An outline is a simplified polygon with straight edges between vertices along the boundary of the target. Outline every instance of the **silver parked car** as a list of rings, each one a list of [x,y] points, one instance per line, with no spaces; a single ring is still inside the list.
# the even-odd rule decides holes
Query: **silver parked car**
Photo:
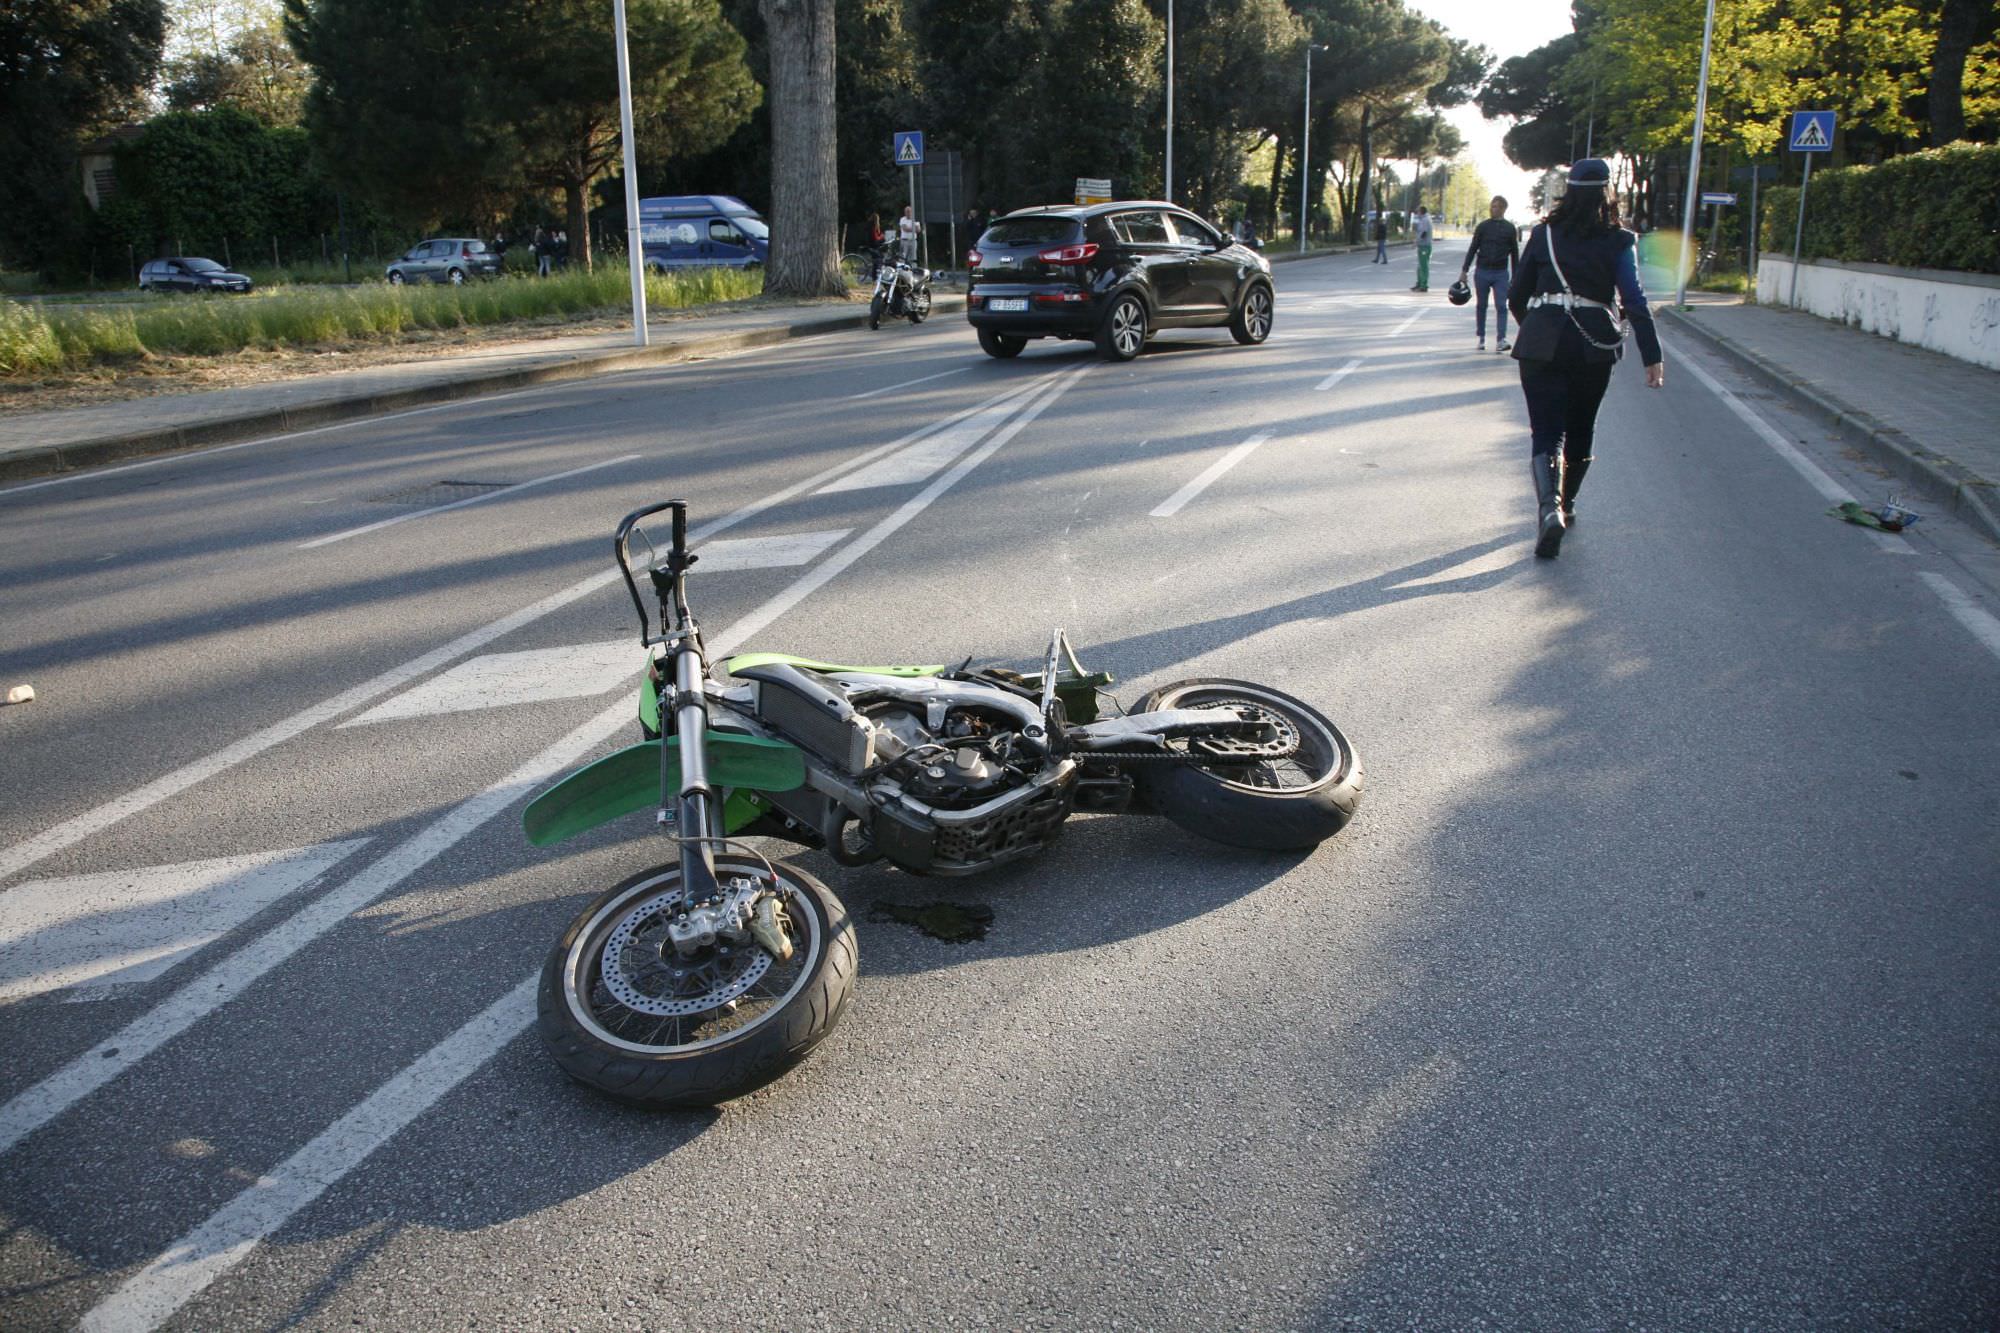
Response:
[[[401,285],[409,282],[426,281],[459,285],[473,277],[496,277],[501,271],[501,257],[481,240],[474,238],[439,238],[421,242],[387,267],[386,276],[390,284]]]

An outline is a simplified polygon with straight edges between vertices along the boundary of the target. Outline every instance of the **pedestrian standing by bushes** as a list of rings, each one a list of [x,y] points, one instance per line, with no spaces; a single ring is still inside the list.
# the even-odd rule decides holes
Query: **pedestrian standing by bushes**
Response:
[[[918,242],[921,230],[920,225],[914,217],[913,206],[906,205],[897,224],[898,237],[901,247],[903,261],[914,264],[917,258]]]
[[[1419,204],[1413,223],[1413,234],[1416,246],[1417,262],[1417,280],[1410,290],[1421,292],[1428,291],[1428,280],[1433,238],[1432,223],[1425,206]]]
[[[1531,471],[1538,503],[1536,556],[1554,559],[1574,518],[1575,499],[1593,459],[1594,421],[1613,367],[1623,355],[1624,324],[1613,304],[1621,305],[1637,336],[1648,388],[1664,387],[1663,357],[1636,268],[1635,235],[1617,225],[1617,207],[1606,161],[1587,157],[1571,166],[1566,193],[1545,222],[1534,229],[1516,267],[1509,302],[1518,326],[1513,355],[1518,361],[1531,429]]]
[[[1507,338],[1508,299],[1510,279],[1519,260],[1518,230],[1504,218],[1509,201],[1497,195],[1491,200],[1488,217],[1474,229],[1472,242],[1461,270],[1461,282],[1471,271],[1476,295],[1476,328],[1477,350],[1484,351],[1488,298],[1492,296],[1497,324],[1496,352],[1505,353],[1511,348]]]
[[[537,276],[544,278],[550,276],[552,260],[552,241],[548,234],[539,225],[534,232],[532,242],[532,252],[536,261]]]

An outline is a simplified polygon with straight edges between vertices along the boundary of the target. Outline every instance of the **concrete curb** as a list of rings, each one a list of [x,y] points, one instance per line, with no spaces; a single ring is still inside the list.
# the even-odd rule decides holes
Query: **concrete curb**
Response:
[[[1863,448],[1899,482],[1981,530],[1991,541],[2000,542],[2000,510],[1991,496],[1996,484],[1933,452],[1904,433],[1800,380],[1734,339],[1707,328],[1674,307],[1661,306],[1679,327],[1741,364],[1758,379]]]
[[[105,437],[0,456],[0,482],[24,480],[86,469],[137,457],[190,450],[320,427],[421,406],[685,360],[728,351],[772,345],[803,337],[866,326],[866,311],[824,316],[730,333],[699,336],[651,347],[575,354],[552,364],[478,374],[403,390],[331,399],[298,407],[244,413],[161,430]],[[933,311],[962,309],[963,296],[938,296]]]

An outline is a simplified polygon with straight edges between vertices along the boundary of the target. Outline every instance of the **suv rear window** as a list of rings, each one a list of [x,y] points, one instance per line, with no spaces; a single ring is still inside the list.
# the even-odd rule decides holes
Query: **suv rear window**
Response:
[[[1073,218],[1057,216],[1029,216],[998,221],[983,234],[979,243],[1000,246],[1047,245],[1075,240],[1080,231],[1080,224]]]
[[[484,242],[479,240],[469,240],[464,243],[464,254],[480,254],[486,252],[486,246]]]

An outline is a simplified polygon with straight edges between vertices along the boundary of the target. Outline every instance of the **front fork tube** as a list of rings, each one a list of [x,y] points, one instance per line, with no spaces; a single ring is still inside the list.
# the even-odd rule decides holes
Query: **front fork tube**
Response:
[[[668,764],[669,747],[662,743],[662,791],[676,791],[682,880],[694,902],[714,896],[718,890],[712,839],[722,835],[706,764],[705,736],[708,718],[702,687],[704,666],[699,648],[691,638],[677,645],[672,655],[674,684],[673,713],[679,760],[677,770]]]

